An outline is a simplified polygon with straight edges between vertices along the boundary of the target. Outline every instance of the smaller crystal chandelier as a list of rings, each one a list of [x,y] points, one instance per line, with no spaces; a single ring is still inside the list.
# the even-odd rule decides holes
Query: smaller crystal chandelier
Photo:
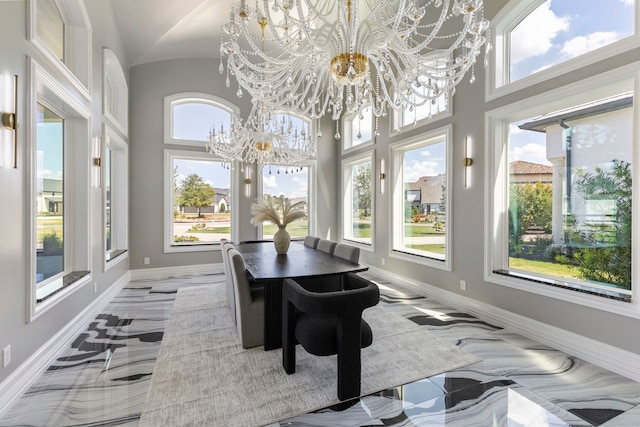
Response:
[[[206,144],[207,151],[229,162],[237,160],[243,163],[257,163],[260,168],[266,164],[273,165],[300,166],[309,161],[315,159],[316,153],[315,138],[304,122],[288,112],[280,113],[272,113],[263,103],[255,102],[246,122],[238,117],[233,117],[231,123],[231,129],[227,130],[222,126],[218,129],[212,129],[209,134],[209,140]]]

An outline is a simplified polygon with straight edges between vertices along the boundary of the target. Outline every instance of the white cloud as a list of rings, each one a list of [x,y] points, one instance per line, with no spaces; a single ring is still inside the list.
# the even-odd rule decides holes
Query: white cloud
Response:
[[[511,150],[509,162],[519,160],[548,165],[552,164],[547,160],[546,155],[546,147],[541,144],[529,143],[525,145],[520,147],[515,147]]]
[[[425,150],[421,152],[420,153],[421,156],[425,156],[426,157],[431,155],[432,154],[428,151],[430,150]]]
[[[589,52],[600,47],[607,45],[621,38],[619,34],[615,32],[595,32],[584,36],[578,36],[567,41],[562,48],[562,54],[569,58],[572,58]]]
[[[529,58],[542,55],[549,51],[553,45],[553,40],[560,32],[569,30],[570,19],[568,16],[558,17],[550,8],[551,2],[547,1],[530,14],[527,18],[512,31],[512,36],[511,63],[516,64],[521,61]]]
[[[622,3],[629,6],[633,6],[635,1],[636,0],[621,0]]]
[[[276,177],[275,175],[271,175],[263,178],[263,187],[266,188],[273,189],[277,188],[277,184]]]
[[[434,176],[438,175],[437,168],[440,166],[438,162],[432,161],[425,161],[420,162],[416,161],[413,161],[409,164],[405,164],[404,172],[404,176],[405,182],[413,182],[417,181],[420,177],[425,176]]]

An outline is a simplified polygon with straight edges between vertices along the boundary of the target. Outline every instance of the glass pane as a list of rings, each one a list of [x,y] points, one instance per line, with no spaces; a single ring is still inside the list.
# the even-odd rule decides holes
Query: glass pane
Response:
[[[278,197],[283,196],[288,199],[292,204],[300,202],[303,206],[302,207],[307,213],[307,217],[293,222],[287,226],[287,230],[292,238],[303,237],[308,234],[308,216],[309,190],[308,186],[309,178],[309,169],[306,167],[301,167],[270,165],[263,166],[263,174],[262,181],[263,185],[262,190],[263,197]],[[263,223],[263,239],[272,239],[278,228],[272,223]]]
[[[56,56],[59,60],[64,61],[64,22],[54,0],[37,0],[37,19],[36,31],[37,35]]]
[[[368,161],[351,167],[351,187],[352,205],[350,222],[351,224],[351,230],[346,230],[347,237],[366,243],[371,243],[372,239],[371,233],[372,225],[372,175],[372,163]],[[349,232],[352,236],[348,236]]]
[[[602,287],[631,288],[631,225],[633,110],[631,94],[624,94],[512,124],[509,139],[510,182],[509,201],[509,267],[549,278]]]
[[[354,147],[368,141],[372,140],[373,136],[373,114],[370,106],[363,109],[362,116],[358,115],[352,119],[351,128],[351,147]]]
[[[446,141],[442,141],[405,151],[403,155],[404,216],[404,231],[402,248],[412,253],[416,253],[439,259],[445,259],[447,218],[446,211]]]
[[[64,272],[64,154],[63,119],[50,110],[38,103],[36,112],[37,128],[36,132],[37,142],[36,196],[36,253],[37,257],[36,278],[37,283]]]
[[[173,162],[173,238],[173,245],[183,245],[204,244],[217,242],[222,238],[230,239],[231,199],[230,171],[220,162],[209,160],[176,159]]]
[[[105,234],[106,232],[106,251],[109,252],[113,250],[112,232],[112,207],[113,203],[112,190],[113,189],[112,182],[113,171],[112,170],[113,165],[112,158],[112,150],[107,148],[102,167],[104,170],[105,210],[106,226]]]
[[[218,130],[222,127],[227,131],[230,129],[231,115],[230,113],[218,107],[209,104],[198,102],[184,103],[173,105],[173,138],[178,139],[208,142],[208,137],[210,130],[214,127]]]
[[[547,0],[524,19],[510,32],[510,81],[517,80],[591,51],[610,44],[634,34],[635,1],[627,0]]]

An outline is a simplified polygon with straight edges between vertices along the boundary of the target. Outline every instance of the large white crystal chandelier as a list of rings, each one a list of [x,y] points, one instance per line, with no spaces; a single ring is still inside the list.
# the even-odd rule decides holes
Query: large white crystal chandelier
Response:
[[[269,108],[293,108],[315,119],[330,113],[332,119],[338,121],[343,114],[361,114],[370,105],[376,118],[386,114],[389,108],[410,110],[430,102],[434,103],[445,94],[453,94],[456,86],[473,65],[483,46],[488,51],[485,35],[490,23],[482,17],[483,0],[257,0],[253,8],[243,0],[232,6],[230,21],[222,27],[227,37],[221,45],[220,73],[225,71],[223,57],[227,58],[227,85],[231,85],[229,75],[235,76],[239,84],[238,95],[242,96],[243,90]]]
[[[236,160],[246,163],[257,163],[260,168],[266,164],[272,165],[301,166],[310,160],[315,159],[315,138],[303,121],[287,112],[278,113],[270,111],[264,104],[254,100],[252,109],[245,123],[242,118],[234,116],[231,121],[231,128],[226,130],[222,127],[210,131],[209,140],[206,144],[207,151],[229,162]]]

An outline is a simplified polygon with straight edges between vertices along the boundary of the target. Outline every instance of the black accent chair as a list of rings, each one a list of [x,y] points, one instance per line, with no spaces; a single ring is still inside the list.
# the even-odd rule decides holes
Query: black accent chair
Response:
[[[300,343],[306,351],[313,355],[322,356],[337,354],[337,395],[340,400],[345,400],[360,396],[361,389],[361,349],[372,345],[373,337],[371,328],[362,318],[363,310],[379,303],[379,290],[376,284],[352,273],[344,275],[343,290],[319,293],[307,290],[292,279],[284,279],[283,284],[283,310],[282,329],[283,367],[288,374],[295,373],[296,357],[296,344]]]

